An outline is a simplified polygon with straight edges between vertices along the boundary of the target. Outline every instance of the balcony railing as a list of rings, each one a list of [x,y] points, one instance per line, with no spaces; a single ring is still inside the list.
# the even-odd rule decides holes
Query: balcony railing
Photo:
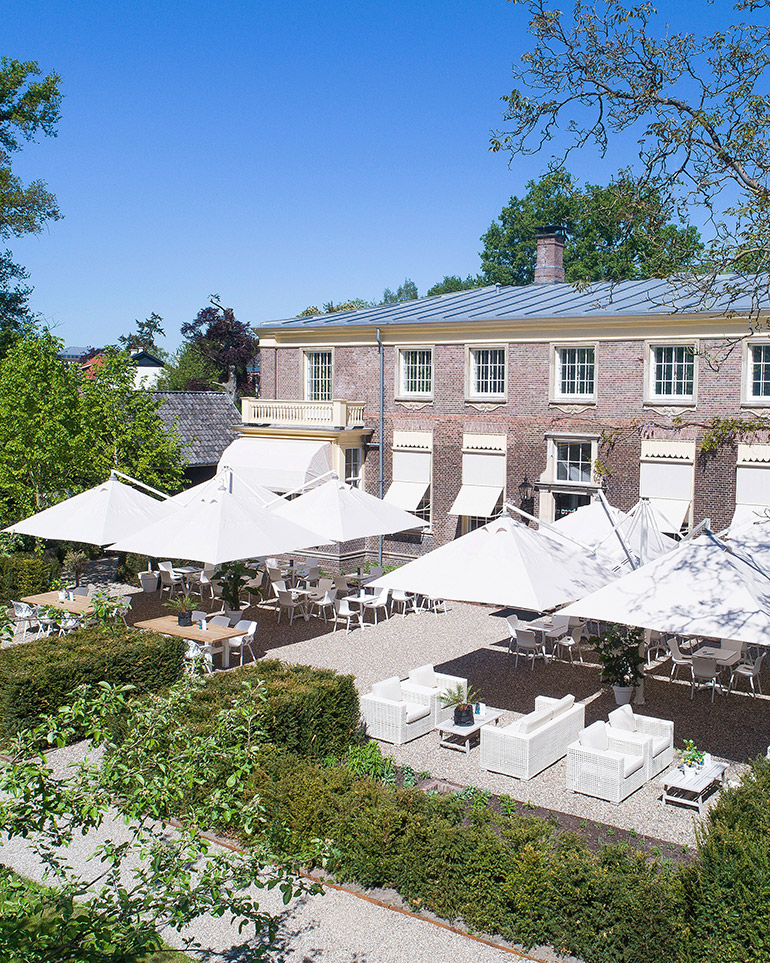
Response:
[[[261,399],[245,398],[242,402],[242,416],[245,424],[261,424],[304,427],[335,428],[346,428],[363,427],[364,403],[339,400],[323,402],[266,400]]]

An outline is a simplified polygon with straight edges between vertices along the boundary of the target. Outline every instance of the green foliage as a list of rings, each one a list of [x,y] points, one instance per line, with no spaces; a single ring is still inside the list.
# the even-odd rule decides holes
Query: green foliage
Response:
[[[482,286],[487,283],[481,276],[468,274],[464,280],[458,275],[446,276],[441,280],[431,287],[426,293],[430,296],[458,292]]]
[[[705,752],[698,749],[694,741],[690,739],[684,740],[684,750],[682,754],[682,761],[687,764],[692,765],[698,765],[704,762]]]
[[[607,684],[621,687],[636,686],[642,677],[644,657],[640,653],[640,645],[643,639],[643,634],[641,629],[611,623],[605,629],[602,635],[591,639],[590,643],[597,653],[602,670],[602,677]]]
[[[238,611],[240,604],[240,594],[244,586],[257,576],[258,571],[248,567],[244,561],[236,561],[224,564],[216,570],[215,577],[220,582],[222,599],[231,611]]]
[[[398,286],[395,292],[388,288],[385,289],[383,293],[382,304],[392,304],[417,299],[418,297],[418,290],[416,285],[410,278],[405,278],[404,282]]]
[[[0,360],[4,357],[15,342],[34,328],[34,320],[28,305],[29,296],[33,289],[24,283],[30,275],[23,267],[13,262],[11,251],[0,252]]]
[[[770,427],[770,419],[766,416],[753,413],[742,417],[734,418],[713,418],[705,429],[698,447],[700,452],[706,454],[712,454],[718,451],[724,445],[733,444],[747,436],[755,435],[759,432],[767,431]]]
[[[219,374],[216,366],[203,355],[200,349],[196,344],[187,342],[182,345],[171,360],[167,363],[166,367],[156,383],[157,390],[172,391],[200,391],[221,390],[217,383]]]
[[[107,682],[117,685],[132,685],[139,693],[153,691],[171,685],[179,676],[182,670],[184,640],[118,626],[113,634],[107,635],[98,627],[85,628],[58,638],[45,638],[0,650],[0,736],[6,740],[20,730],[34,724],[42,714],[54,712],[69,700],[80,685]]]
[[[450,707],[467,708],[477,700],[477,693],[468,687],[466,692],[466,688],[462,683],[458,683],[454,686],[444,690],[439,697],[443,706]]]
[[[395,766],[392,760],[388,757],[383,756],[379,744],[372,740],[359,745],[349,746],[342,760],[351,773],[357,776],[367,776],[377,779],[381,779],[385,776],[395,772]]]
[[[93,618],[99,628],[105,633],[116,639],[119,633],[119,625],[131,607],[131,600],[128,596],[114,595],[103,589],[95,592],[91,595],[90,601],[94,611]]]
[[[119,336],[118,341],[122,349],[127,351],[138,350],[144,350],[165,361],[167,354],[156,342],[156,338],[166,335],[162,326],[163,318],[154,311],[144,320],[135,319],[136,330],[132,334]]]
[[[520,285],[533,283],[536,258],[537,227],[559,225],[567,231],[564,255],[565,276],[568,282],[614,281],[663,276],[691,263],[702,247],[696,228],[677,226],[669,222],[672,212],[653,187],[646,188],[644,200],[647,211],[646,221],[640,221],[638,215],[642,202],[631,185],[621,180],[607,188],[588,184],[581,189],[565,169],[559,169],[527,183],[527,193],[521,198],[514,196],[482,237],[484,249],[481,253],[484,282]]]
[[[39,556],[0,555],[0,601],[7,602],[20,599],[24,596],[39,594],[50,590],[53,581],[59,575],[59,562],[54,558]]]

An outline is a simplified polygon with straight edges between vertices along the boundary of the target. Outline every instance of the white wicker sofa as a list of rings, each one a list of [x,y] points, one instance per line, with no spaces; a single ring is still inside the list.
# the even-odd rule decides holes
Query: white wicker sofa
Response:
[[[383,681],[374,684],[370,693],[361,697],[361,707],[368,735],[379,740],[397,745],[413,740],[425,734],[433,729],[430,704],[414,701],[411,695],[402,691],[401,683],[396,675]]]
[[[608,726],[604,721],[598,721],[580,732],[577,740],[568,747],[566,789],[606,800],[617,804],[641,787],[647,780],[649,744],[646,740],[628,738],[629,734]]]
[[[453,707],[443,705],[441,701],[442,694],[461,685],[463,693],[467,695],[468,683],[466,679],[436,672],[432,663],[410,670],[408,679],[401,681],[401,690],[403,695],[409,702],[429,705],[432,722],[435,725],[451,717],[453,713]]]
[[[538,696],[535,701],[535,710],[505,727],[483,726],[480,735],[481,755],[480,762],[481,768],[526,780],[530,779],[565,755],[568,746],[575,738],[584,725],[585,706],[575,702],[574,696],[570,694],[560,699]]]
[[[674,761],[674,722],[635,714],[630,705],[623,705],[609,713],[608,719],[611,729],[622,733],[624,737],[634,740],[640,740],[648,743],[649,751],[645,758],[648,779],[661,773]]]

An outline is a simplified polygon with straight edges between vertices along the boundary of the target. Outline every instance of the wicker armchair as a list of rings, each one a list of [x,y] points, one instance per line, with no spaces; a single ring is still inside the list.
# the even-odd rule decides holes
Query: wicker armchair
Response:
[[[642,786],[647,780],[649,746],[646,741],[628,739],[629,734],[612,728],[600,720],[583,730],[576,741],[567,748],[567,766],[566,789],[606,800],[616,804],[622,801]]]
[[[505,727],[483,726],[480,735],[481,755],[480,764],[483,769],[504,774],[524,780],[530,779],[565,755],[568,746],[577,736],[584,725],[584,704],[575,702],[573,694],[559,699],[538,696],[535,702],[535,711]]]
[[[401,690],[404,696],[411,702],[430,706],[430,714],[434,725],[444,721],[453,714],[453,707],[443,705],[441,701],[441,695],[449,689],[455,689],[459,684],[466,695],[468,690],[468,683],[466,679],[435,672],[433,665],[429,664],[410,671],[408,679],[401,681]]]
[[[411,701],[411,696],[406,693],[402,693],[400,680],[395,676],[373,685],[372,692],[361,697],[361,707],[368,735],[381,741],[399,745],[417,738],[434,729],[430,705]]]
[[[629,705],[624,705],[609,713],[609,724],[613,732],[622,733],[623,738],[646,741],[649,745],[649,753],[646,757],[647,771],[647,779],[662,773],[673,762],[674,754],[674,722],[635,714]]]

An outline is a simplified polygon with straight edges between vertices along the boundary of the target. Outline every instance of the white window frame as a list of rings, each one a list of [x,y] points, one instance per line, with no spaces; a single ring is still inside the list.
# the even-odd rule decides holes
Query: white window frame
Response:
[[[302,367],[303,397],[305,401],[312,402],[325,402],[333,400],[334,386],[334,355],[332,349],[322,348],[318,349],[305,349],[302,353]],[[312,393],[310,390],[310,369],[311,363],[310,359],[312,355],[328,355],[329,361],[328,397],[311,397]]]
[[[551,352],[551,400],[558,402],[595,404],[597,397],[597,367],[598,347],[596,343],[566,343],[552,345]],[[566,392],[562,391],[563,356],[565,351],[582,351],[593,351],[593,384],[592,391],[588,393]]]
[[[755,395],[753,392],[754,348],[764,348],[766,353],[770,354],[770,339],[763,339],[753,339],[744,343],[742,365],[743,375],[741,381],[741,405],[747,407],[770,407],[770,392],[766,395]]]
[[[435,378],[434,351],[433,346],[418,345],[398,347],[397,353],[395,394],[396,399],[419,400],[432,401],[434,392]],[[430,391],[410,391],[405,386],[405,355],[411,352],[424,352],[430,356]]]
[[[601,488],[594,476],[594,468],[598,455],[599,435],[584,433],[554,432],[546,434],[547,448],[547,458],[546,467],[537,485],[540,494],[539,503],[539,517],[548,523],[555,519],[555,494],[570,494],[591,495]],[[557,474],[558,465],[557,458],[560,444],[581,444],[590,445],[591,465],[591,481],[581,481],[558,479]]]
[[[363,490],[363,450],[357,446],[352,446],[343,448],[343,453],[344,479],[345,483],[359,489]],[[354,458],[351,457],[350,461],[357,461],[357,465],[348,466],[348,454],[357,456]]]
[[[488,401],[506,403],[508,396],[508,344],[472,344],[466,346],[465,367],[466,378],[465,376],[466,399],[473,401]],[[477,361],[476,354],[482,351],[502,351],[503,359],[502,392],[479,391],[476,382]]]
[[[675,406],[679,405],[692,407],[696,405],[698,386],[698,354],[699,346],[697,341],[680,339],[671,341],[665,340],[650,342],[646,343],[645,358],[645,403],[653,405],[670,406]],[[685,348],[692,352],[692,363],[693,373],[691,394],[656,394],[657,353],[658,349],[674,349]]]

